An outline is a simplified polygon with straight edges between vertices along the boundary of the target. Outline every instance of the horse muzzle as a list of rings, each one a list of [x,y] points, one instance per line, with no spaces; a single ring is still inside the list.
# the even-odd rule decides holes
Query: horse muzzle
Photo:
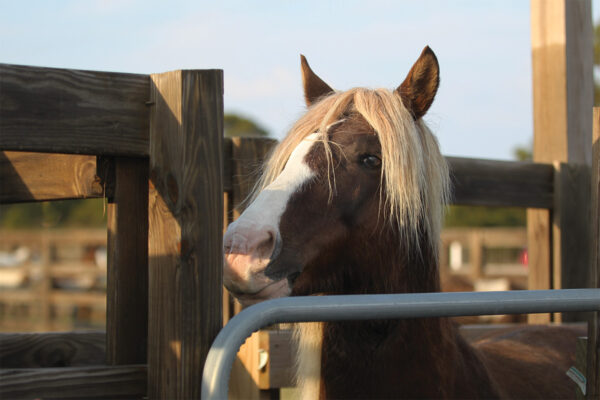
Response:
[[[266,299],[285,296],[289,294],[288,280],[275,280],[265,275],[265,270],[272,260],[278,256],[281,250],[281,240],[276,229],[269,227],[253,227],[232,223],[224,236],[224,251],[225,255],[224,272],[224,283],[227,289],[244,305],[252,304]]]

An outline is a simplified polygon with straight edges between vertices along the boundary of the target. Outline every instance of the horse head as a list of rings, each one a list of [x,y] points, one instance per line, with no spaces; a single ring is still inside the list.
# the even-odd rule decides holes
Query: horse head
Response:
[[[238,219],[229,226],[224,238],[225,263],[224,278],[226,287],[245,305],[271,298],[293,295],[358,293],[374,291],[409,291],[410,287],[390,287],[389,283],[404,279],[399,271],[376,271],[360,265],[366,261],[389,265],[389,258],[422,258],[422,252],[435,253],[443,203],[447,187],[447,168],[433,136],[421,119],[433,102],[439,83],[439,67],[434,54],[427,46],[400,86],[394,90],[357,88],[337,93],[313,72],[303,56],[301,62],[305,99],[309,110],[294,126],[286,138],[278,145],[270,159],[251,203]],[[364,282],[376,282],[369,286]]]

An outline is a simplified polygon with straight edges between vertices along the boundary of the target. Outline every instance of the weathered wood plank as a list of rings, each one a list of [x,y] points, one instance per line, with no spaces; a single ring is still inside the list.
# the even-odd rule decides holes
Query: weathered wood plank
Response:
[[[590,202],[591,198],[590,189],[590,168],[587,164],[555,163],[555,189],[553,217],[553,232],[552,236],[553,246],[553,288],[585,288],[590,286],[590,268],[591,264],[590,251],[590,227],[589,222],[591,217]],[[587,313],[577,312],[562,313],[562,320],[566,322],[582,321],[587,320]]]
[[[148,156],[148,114],[149,76],[143,75],[35,67],[0,64],[0,149],[11,150],[104,155]]]
[[[534,161],[545,162],[561,161],[591,164],[591,138],[592,126],[591,113],[593,105],[593,38],[590,0],[571,1],[567,0],[546,1],[542,0],[531,0],[531,31],[533,82],[534,150]]]
[[[453,203],[465,205],[500,206],[542,208],[553,208],[553,178],[554,172],[551,164],[539,164],[527,162],[515,162],[446,157],[450,168],[454,194]]]
[[[591,189],[591,195],[592,221],[591,226],[592,230],[591,235],[591,282],[596,288],[600,288],[600,108],[594,108],[593,113],[593,155]],[[600,312],[592,314],[588,325],[587,374],[587,393],[589,399],[600,398]]]
[[[0,203],[10,203],[66,199],[80,199],[102,197],[104,193],[102,182],[96,175],[96,157],[84,155],[50,154],[27,152],[20,152],[2,151],[0,157]]]
[[[552,163],[556,161],[562,162],[590,164],[591,156],[591,121],[590,114],[593,103],[593,58],[591,14],[591,4],[589,0],[576,1],[560,0],[555,1],[531,0],[531,24],[533,91],[534,141],[533,158],[535,162]],[[553,280],[551,263],[555,263],[555,270],[561,269],[551,257],[551,240],[552,221],[547,211],[541,210],[528,210],[529,253],[530,271],[529,289],[551,289]],[[538,314],[529,318],[533,322],[548,322],[549,314]]]
[[[0,399],[31,399],[35,398],[54,399],[79,399],[83,398],[100,399],[134,398],[139,399],[145,397],[147,380],[146,375],[147,369],[145,365],[131,365],[127,366],[109,367],[104,366],[88,367],[42,368],[5,369],[0,371]]]
[[[107,304],[107,361],[108,365],[137,364],[146,363],[148,320],[148,159],[124,158],[115,158],[115,171],[114,196],[109,200],[107,225],[108,233]]]
[[[223,212],[222,204],[223,110],[223,91],[222,70],[176,71],[152,75],[154,105],[151,112],[150,138],[149,251],[149,310],[148,397],[153,398],[198,398],[200,394],[200,376],[206,355],[212,342],[222,326],[222,234]]]
[[[229,398],[233,400],[235,399],[254,400],[266,400],[271,398],[272,394],[271,387],[268,383],[268,377],[265,382],[264,376],[260,377],[269,371],[269,367],[259,368],[260,353],[263,352],[263,357],[272,357],[267,348],[261,346],[268,345],[268,339],[261,339],[268,331],[260,331],[247,338],[245,342],[239,349],[237,358],[234,362],[230,376],[229,391]],[[289,347],[291,341],[287,340],[285,344]]]
[[[59,333],[32,333],[0,334],[0,368],[32,368],[55,367],[67,367],[99,365],[104,363],[105,353],[105,332],[61,332]]]

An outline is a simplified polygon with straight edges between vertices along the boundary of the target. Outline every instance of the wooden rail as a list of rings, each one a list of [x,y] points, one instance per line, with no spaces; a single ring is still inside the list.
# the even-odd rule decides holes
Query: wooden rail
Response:
[[[0,64],[0,128],[0,149],[24,151],[81,154],[134,156],[149,156],[149,112],[150,80],[148,75],[143,75],[47,68]]]
[[[7,151],[0,154],[0,203],[13,203],[27,201],[40,201],[62,199],[75,199],[101,197],[105,194],[101,179],[97,175],[96,156],[34,153],[30,152],[17,152]]]
[[[454,194],[453,203],[467,205],[538,208],[553,209],[554,181],[554,170],[553,165],[528,162],[516,162],[447,157],[451,175]]]
[[[35,368],[58,367],[71,367],[99,365],[104,363],[106,352],[106,332],[61,332],[59,333],[30,333],[0,334],[0,368]]]
[[[143,365],[126,365],[122,366],[99,366],[79,367],[0,369],[0,397],[4,399],[30,399],[34,398],[55,399],[76,399],[87,398],[100,399],[133,398],[141,399],[146,396],[147,376],[147,367]]]
[[[554,166],[550,164],[485,160],[453,157],[447,157],[453,184],[453,196],[452,200],[453,204],[545,208],[551,210],[554,206]],[[29,201],[100,197],[104,196],[102,172],[98,171],[99,165],[95,157],[88,156],[9,152],[0,152],[0,177],[10,184],[0,187],[0,203],[11,203]],[[264,156],[275,143],[273,139],[251,138],[225,139],[223,158],[231,163],[225,163],[223,178],[224,191],[235,191],[234,197],[242,197],[249,192],[261,166],[256,155]],[[15,186],[17,190],[7,190]]]

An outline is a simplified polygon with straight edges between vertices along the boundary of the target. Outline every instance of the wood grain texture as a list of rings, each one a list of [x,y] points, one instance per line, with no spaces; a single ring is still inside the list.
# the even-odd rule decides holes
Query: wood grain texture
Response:
[[[498,206],[543,208],[553,208],[553,168],[551,164],[545,164],[525,162],[514,162],[446,157],[450,170],[453,187],[453,203],[465,205]]]
[[[587,0],[576,1],[560,0],[553,1],[531,0],[531,25],[533,92],[534,138],[533,161],[546,163],[561,162],[591,164],[591,132],[590,117],[593,101],[592,49],[591,12],[591,2]],[[560,281],[553,276],[552,270],[561,271],[553,254],[551,239],[552,222],[548,213],[542,210],[528,210],[529,253],[530,269],[530,289],[549,289]],[[550,319],[546,313],[530,317],[529,321],[544,322]]]
[[[100,178],[96,175],[96,157],[84,155],[54,154],[49,154],[29,152],[22,152],[2,151],[0,155],[0,204],[34,201],[95,198],[104,196],[103,185]]]
[[[591,0],[572,1],[568,0],[547,1],[543,0],[531,0],[531,25],[533,88],[534,138],[534,161],[543,162],[551,162],[558,161],[591,164],[591,115],[593,104],[593,54],[591,8]]]
[[[590,233],[590,224],[591,214],[590,203],[591,199],[590,186],[590,168],[587,164],[561,163],[556,162],[555,167],[555,206],[553,212],[553,231],[552,235],[553,257],[553,288],[583,288],[590,287],[590,268],[591,264]],[[562,320],[567,322],[582,321],[587,320],[587,313],[573,312],[571,313],[562,313]]]
[[[591,245],[591,282],[596,288],[600,288],[600,108],[594,108],[593,113],[593,151],[591,195],[592,221],[591,226],[592,230],[591,235],[592,244]],[[587,372],[587,391],[590,399],[600,398],[600,312],[592,314],[588,325]]]
[[[269,353],[269,357],[267,365],[260,373],[259,378],[259,385],[262,389],[287,387],[293,385],[295,380],[295,357],[296,351],[294,347],[295,345],[292,339],[292,330],[270,330],[268,331],[260,331],[260,347]]]
[[[107,362],[110,365],[146,363],[148,320],[148,159],[122,158],[115,158],[115,172],[114,193],[108,205],[107,225],[108,233],[107,304]]]
[[[229,384],[229,398],[233,400],[237,399],[252,400],[266,400],[271,398],[271,393],[267,390],[261,390],[260,385],[260,379],[261,371],[259,371],[259,352],[261,348],[260,337],[263,331],[253,333],[242,345],[238,351],[238,355],[232,367]],[[266,389],[270,388],[267,383]]]
[[[222,181],[223,91],[222,70],[176,71],[152,76],[154,106],[151,113],[150,134],[149,255],[149,309],[148,394],[150,398],[198,398],[200,394],[200,377],[206,355],[212,342],[222,326],[222,256],[223,192]]]
[[[79,399],[83,398],[104,399],[116,399],[120,398],[137,399],[143,398],[146,393],[146,365],[130,365],[128,366],[108,367],[104,366],[86,367],[4,369],[0,371],[0,399],[33,399],[37,398],[50,399]]]
[[[11,150],[104,155],[148,156],[148,114],[149,76],[143,75],[73,70],[0,64],[0,149]]]
[[[0,368],[26,368],[86,366],[103,363],[105,356],[105,332],[62,332],[60,333],[28,333],[0,334]]]

